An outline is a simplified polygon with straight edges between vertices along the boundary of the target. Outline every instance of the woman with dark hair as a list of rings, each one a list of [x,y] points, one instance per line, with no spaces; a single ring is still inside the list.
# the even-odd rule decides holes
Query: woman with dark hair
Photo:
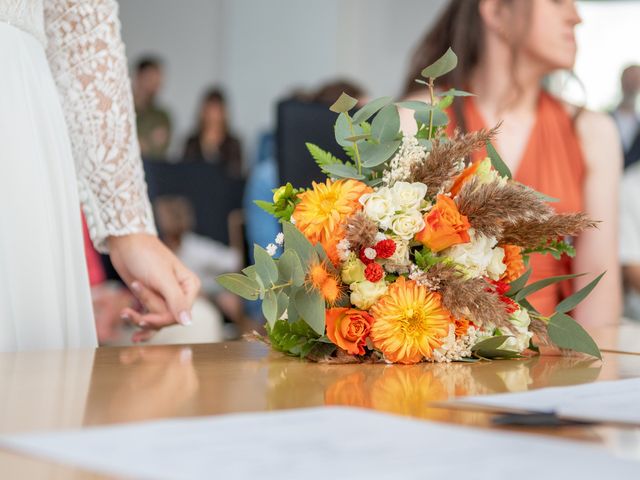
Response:
[[[576,318],[585,326],[618,322],[621,291],[617,249],[617,191],[622,162],[621,149],[614,124],[608,116],[572,106],[543,90],[543,77],[557,70],[572,70],[576,55],[575,26],[581,22],[574,0],[452,0],[414,53],[405,88],[405,97],[427,100],[427,92],[413,80],[419,78],[421,69],[431,64],[451,46],[459,58],[459,67],[439,81],[443,88],[455,87],[470,90],[478,96],[458,99],[450,109],[451,130],[472,131],[502,123],[495,145],[517,180],[560,201],[552,204],[559,213],[585,211],[593,218],[602,221],[598,228],[587,232],[575,239],[576,255],[574,259],[564,258],[559,262],[548,256],[532,255],[533,280],[575,272],[608,273],[598,287],[575,311]],[[592,275],[544,289],[533,296],[532,304],[545,315],[552,314],[555,306],[560,300],[592,280]],[[485,157],[487,152],[479,152],[474,160]],[[403,116],[412,114],[403,110]]]
[[[229,132],[225,97],[222,91],[216,87],[206,92],[201,105],[199,115],[199,124],[195,133],[187,140],[183,155],[185,161],[199,161],[223,165],[229,175],[236,177],[242,176],[242,151],[240,141]]]

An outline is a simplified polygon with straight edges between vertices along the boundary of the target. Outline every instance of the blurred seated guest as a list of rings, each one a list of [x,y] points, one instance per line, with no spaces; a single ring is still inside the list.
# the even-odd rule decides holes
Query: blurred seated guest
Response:
[[[229,130],[228,118],[225,97],[222,91],[216,87],[206,93],[201,104],[197,129],[188,139],[185,145],[183,156],[185,161],[198,161],[222,164],[230,176],[241,177],[243,172],[241,143]]]
[[[157,98],[163,83],[163,73],[161,61],[151,57],[145,57],[138,62],[133,84],[133,92],[137,121],[138,136],[141,152],[144,158],[151,160],[166,160],[167,152],[171,138],[171,125],[170,116],[166,110],[157,104]]]
[[[200,278],[202,284],[201,294],[215,305],[244,332],[253,329],[253,324],[249,325],[244,317],[244,312],[240,298],[224,289],[217,283],[216,278],[220,274],[239,271],[242,265],[242,258],[238,251],[206,237],[197,234],[193,231],[195,224],[193,209],[188,200],[183,197],[175,196],[159,196],[154,202],[156,221],[159,233],[163,241],[177,256],[186,265]]]
[[[450,135],[456,126],[463,131],[475,131],[502,123],[494,144],[516,180],[558,200],[553,206],[558,213],[585,212],[595,220],[600,220],[599,228],[586,231],[574,240],[577,256],[557,261],[549,255],[532,254],[530,261],[532,272],[530,282],[557,275],[585,272],[589,275],[542,289],[529,297],[533,306],[545,316],[552,315],[559,302],[587,284],[599,273],[606,271],[606,275],[586,300],[574,310],[575,319],[584,325],[596,326],[616,323],[620,318],[622,300],[618,251],[618,192],[622,161],[622,153],[616,128],[610,116],[573,106],[543,90],[543,77],[557,70],[572,70],[576,56],[575,26],[582,21],[573,1],[450,0],[415,52],[407,78],[405,95],[410,98],[429,101],[427,89],[415,81],[424,67],[430,65],[451,46],[459,58],[458,68],[438,79],[440,88],[456,87],[471,91],[477,95],[456,100],[451,109]],[[478,151],[472,160],[476,161],[486,157],[486,151]],[[415,129],[415,122],[404,122],[406,131]]]
[[[635,320],[640,320],[640,163],[636,163],[626,170],[621,183],[620,198],[620,260],[624,280],[625,292],[625,316]]]
[[[640,159],[640,114],[636,108],[636,101],[640,92],[640,65],[631,65],[624,69],[620,79],[622,96],[622,100],[612,114],[618,128],[624,151],[625,157],[624,162],[625,168]]]

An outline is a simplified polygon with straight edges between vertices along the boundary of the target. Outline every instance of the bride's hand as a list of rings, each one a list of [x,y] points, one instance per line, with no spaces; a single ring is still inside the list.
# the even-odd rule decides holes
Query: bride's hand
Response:
[[[157,237],[145,234],[133,234],[109,238],[110,257],[115,268],[122,278],[149,312],[142,315],[127,311],[124,312],[138,325],[147,330],[155,330],[176,323],[187,325],[191,323],[191,308],[200,288],[200,282],[197,276],[185,267],[175,256]]]

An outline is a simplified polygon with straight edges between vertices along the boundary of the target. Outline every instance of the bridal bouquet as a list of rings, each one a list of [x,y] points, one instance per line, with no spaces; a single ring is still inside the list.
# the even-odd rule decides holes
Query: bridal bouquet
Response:
[[[262,312],[267,320],[265,341],[278,351],[315,361],[344,362],[382,361],[409,364],[425,361],[438,362],[517,358],[527,349],[538,351],[534,341],[601,357],[597,345],[568,314],[593,289],[601,277],[560,303],[551,317],[542,316],[526,299],[529,295],[552,284],[576,277],[569,275],[528,283],[531,272],[527,267],[529,254],[574,255],[574,249],[563,240],[595,225],[583,214],[556,214],[548,203],[553,200],[513,180],[510,172],[491,144],[497,129],[446,136],[447,110],[456,96],[471,95],[454,89],[436,93],[434,81],[457,66],[457,57],[451,50],[422,72],[424,85],[430,90],[431,103],[409,101],[394,103],[387,96],[373,101],[351,114],[358,101],[344,94],[329,108],[338,114],[334,136],[345,151],[345,161],[311,144],[306,145],[328,180],[300,190],[289,184],[274,190],[273,202],[258,202],[260,206],[280,220],[284,230],[266,249],[255,245],[255,263],[240,274],[225,274],[218,279],[223,286],[248,300],[262,300]],[[418,133],[402,135],[398,107],[413,110]],[[486,146],[487,158],[468,165],[469,154]]]

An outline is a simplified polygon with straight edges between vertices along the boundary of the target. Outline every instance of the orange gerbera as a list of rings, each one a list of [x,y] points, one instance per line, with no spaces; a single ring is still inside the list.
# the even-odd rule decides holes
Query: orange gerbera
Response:
[[[395,363],[411,364],[419,362],[425,358],[431,358],[433,350],[441,346],[443,338],[447,336],[449,331],[449,326],[452,322],[451,314],[442,305],[441,295],[431,291],[413,281],[407,281],[404,277],[400,277],[397,281],[390,286],[386,294],[375,303],[369,311],[374,320],[370,336],[375,347],[382,351],[387,359]]]
[[[501,281],[509,283],[520,277],[524,272],[526,268],[522,256],[522,248],[514,245],[503,245],[502,247],[505,253],[503,260],[503,262],[507,267],[506,271],[500,279]]]
[[[372,192],[372,188],[361,182],[352,179],[333,181],[329,179],[324,183],[313,182],[312,188],[298,195],[300,201],[293,214],[296,227],[313,243],[321,242],[333,264],[338,263],[336,245],[344,236],[343,225],[347,218],[362,208],[359,199],[363,194]]]

